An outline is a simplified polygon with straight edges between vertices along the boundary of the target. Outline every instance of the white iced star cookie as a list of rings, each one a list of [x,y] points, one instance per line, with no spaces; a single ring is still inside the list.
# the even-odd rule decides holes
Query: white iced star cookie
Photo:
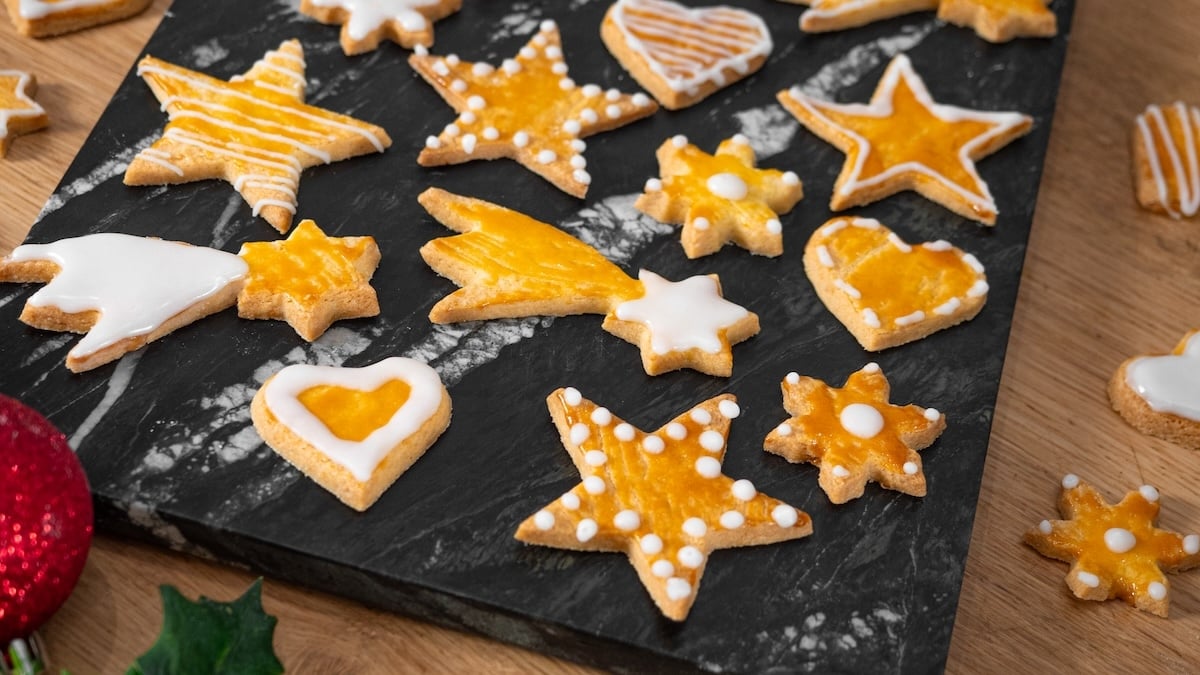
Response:
[[[431,46],[434,41],[433,22],[457,12],[461,7],[461,0],[303,0],[299,11],[326,24],[341,24],[340,44],[347,55],[355,55],[374,50],[386,38],[406,48]]]

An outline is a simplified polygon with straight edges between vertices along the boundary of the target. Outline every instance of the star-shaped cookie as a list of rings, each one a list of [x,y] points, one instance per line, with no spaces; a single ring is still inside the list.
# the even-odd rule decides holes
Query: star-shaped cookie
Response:
[[[664,142],[657,151],[661,179],[650,179],[635,205],[641,211],[663,222],[683,225],[681,240],[686,255],[692,259],[717,252],[726,242],[732,242],[755,254],[775,257],[783,252],[782,227],[778,216],[791,210],[802,197],[802,184],[795,173],[755,168],[755,155],[747,139],[739,134],[721,143],[713,156],[687,142],[686,136],[678,135]]]
[[[249,266],[249,272],[238,300],[238,313],[241,318],[283,320],[289,323],[301,337],[311,342],[321,336],[335,320],[375,316],[380,312],[376,294],[369,282],[382,256],[374,239],[368,236],[335,238],[326,236],[312,220],[303,220],[285,241],[244,243],[239,253]]]
[[[867,481],[877,482],[883,487],[919,497],[926,495],[926,484],[918,451],[932,444],[946,427],[945,416],[934,408],[923,408],[916,405],[899,406],[889,403],[890,384],[877,364],[871,363],[851,375],[843,388],[832,387],[819,380],[790,372],[782,384],[784,407],[793,416],[768,433],[763,448],[794,463],[807,462],[820,467],[819,483],[832,503],[840,504],[863,495]]]
[[[1070,473],[1062,481],[1059,510],[1065,520],[1045,520],[1024,535],[1025,541],[1043,555],[1070,563],[1071,568],[1065,581],[1076,597],[1087,600],[1123,599],[1141,610],[1166,618],[1169,608],[1169,583],[1163,572],[1183,571],[1200,565],[1200,534],[1183,535],[1156,527],[1160,494],[1153,486],[1145,485],[1129,493],[1116,505],[1111,505],[1091,486]]]
[[[506,59],[498,69],[486,63],[468,63],[453,55],[442,57],[416,51],[408,62],[460,115],[436,136],[430,136],[417,160],[423,167],[456,164],[478,159],[512,158],[568,194],[583,198],[591,181],[582,152],[587,148],[583,138],[627,124],[655,113],[658,105],[645,94],[625,95],[612,88],[606,91],[595,85],[580,86],[569,78],[557,25],[548,19],[515,58]]]
[[[392,143],[386,132],[375,125],[303,103],[305,88],[305,60],[300,42],[291,39],[267,54],[245,73],[226,82],[147,56],[140,61],[138,71],[163,106],[170,119],[161,138],[134,158],[124,175],[126,185],[176,184],[216,178],[229,181],[253,209],[281,233],[287,233],[296,210],[299,179],[303,169],[373,152],[381,152]]]
[[[703,402],[653,433],[645,433],[581,396],[579,391],[568,387],[551,393],[547,401],[554,423],[583,480],[578,485],[524,521],[517,529],[516,539],[529,543],[573,550],[623,552],[628,556],[640,579],[664,615],[677,622],[685,619],[695,600],[699,582],[712,550],[772,543],[811,535],[811,519],[803,512],[758,492],[749,480],[735,480],[723,474],[722,465],[730,423],[740,412],[734,396],[726,394]]]
[[[31,98],[37,91],[37,82],[33,75],[20,71],[0,70],[0,158],[5,157],[13,137],[17,135],[28,133],[44,128],[48,123],[48,118],[44,109]]]
[[[872,22],[910,13],[936,9],[941,20],[961,26],[972,27],[980,37],[993,43],[1005,42],[1018,37],[1051,37],[1057,33],[1056,15],[1047,8],[1050,0],[783,0],[787,2],[812,6],[800,18],[801,29],[807,32],[824,32],[856,27]]]
[[[674,283],[644,269],[636,281],[592,247],[554,227],[497,205],[431,188],[420,195],[419,202],[441,223],[463,234],[429,241],[419,252],[432,269],[462,287],[436,304],[430,312],[431,321],[438,323],[544,315],[605,314],[604,329],[640,347],[644,369],[650,376],[686,367],[716,376],[729,376],[733,370],[731,346],[758,333],[758,316],[723,298],[717,276],[696,276]]]
[[[346,55],[355,55],[375,50],[383,39],[388,39],[406,48],[412,48],[418,45],[427,47],[432,45],[434,39],[433,22],[457,12],[461,7],[461,0],[302,0],[299,10],[325,24],[342,25],[340,43]]]
[[[796,87],[779,93],[777,98],[806,128],[846,153],[846,160],[835,184],[829,207],[835,211],[867,204],[904,190],[913,190],[963,216],[993,226],[998,210],[986,183],[978,174],[974,163],[1028,132],[1033,119],[1018,112],[986,112],[935,103],[907,57],[901,53],[890,62],[869,104],[840,104],[814,99]]]

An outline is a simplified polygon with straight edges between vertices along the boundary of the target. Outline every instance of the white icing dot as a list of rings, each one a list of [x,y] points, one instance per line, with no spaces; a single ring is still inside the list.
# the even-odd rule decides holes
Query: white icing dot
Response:
[[[640,541],[641,550],[647,555],[655,555],[661,552],[664,545],[663,540],[657,535],[652,533],[643,536]]]
[[[707,532],[707,525],[703,520],[697,517],[690,517],[683,522],[682,527],[683,532],[689,536],[696,538],[704,537]]]
[[[452,137],[458,136],[461,132],[460,128],[456,124],[452,123],[444,127],[444,133],[449,136]]]
[[[469,109],[474,110],[481,110],[486,108],[486,102],[482,96],[474,95],[469,98],[467,104]]]
[[[574,139],[570,141],[570,145],[571,149],[578,153],[582,153],[587,148],[586,143],[582,140],[578,139]]]
[[[550,512],[545,510],[541,510],[534,515],[534,525],[540,530],[545,531],[551,529],[555,523],[555,516]]]
[[[559,81],[559,86],[561,90],[568,91],[575,87],[575,83],[572,79],[568,78],[564,78]]]
[[[726,529],[736,529],[741,527],[745,523],[745,518],[740,512],[734,511],[727,511],[722,513],[719,519],[720,525]]]
[[[694,228],[701,231],[706,230],[710,227],[710,222],[707,218],[703,217],[697,217],[690,223]]]
[[[1158,501],[1160,497],[1158,490],[1150,485],[1144,485],[1139,488],[1139,492],[1146,501],[1153,503]]]
[[[677,558],[683,567],[694,569],[698,568],[704,563],[704,554],[697,548],[693,546],[684,546],[677,552]]]
[[[420,56],[427,56],[429,53],[428,49],[422,44],[415,44],[413,50],[415,55]]]
[[[901,326],[906,326],[918,323],[926,319],[926,315],[923,310],[918,310],[907,315],[896,318],[895,321],[896,325]]]
[[[578,496],[572,492],[567,492],[561,496],[560,500],[565,509],[572,510],[576,510],[580,507],[581,502]]]
[[[558,59],[562,58],[562,53],[561,48],[557,46],[551,45],[544,50],[545,55],[549,58],[554,59]]]
[[[607,101],[614,102],[619,100],[621,94],[618,90],[614,88],[609,88],[605,93],[605,97]]]
[[[596,476],[589,476],[583,480],[583,484],[584,488],[589,494],[596,495],[602,494],[606,491],[607,485],[603,478]]]
[[[518,131],[513,137],[513,144],[519,148],[523,148],[527,146],[530,139],[529,134],[523,131]]]
[[[499,131],[494,127],[488,127],[483,130],[482,135],[484,139],[493,141],[499,139]]]
[[[607,461],[607,456],[602,450],[592,450],[585,453],[584,460],[589,466],[596,467],[604,465]]]
[[[535,46],[540,47],[545,47],[548,43],[548,39],[543,35],[536,35],[531,41]]]
[[[613,418],[611,413],[606,407],[598,407],[591,413],[590,418],[592,422],[602,427],[609,425]]]
[[[937,422],[941,417],[941,413],[935,408],[926,408],[923,414],[926,419],[931,422]]]
[[[1039,531],[1043,534],[1048,535],[1052,533],[1053,529],[1051,522],[1048,520],[1042,520],[1038,526]]]
[[[880,328],[882,324],[874,310],[870,308],[865,308],[862,312],[862,317],[865,324],[872,328]]]
[[[688,144],[688,140],[686,136],[681,134],[674,136],[671,140],[673,145],[677,148],[683,148]]]
[[[740,200],[745,198],[748,193],[748,187],[744,180],[732,173],[722,172],[710,176],[706,183],[708,190],[714,195],[721,198],[731,200]]]
[[[436,61],[432,67],[435,73],[443,77],[448,76],[450,72],[449,69],[444,61]]]
[[[734,144],[741,145],[745,146],[750,144],[748,137],[741,133],[737,133],[730,139]]]
[[[582,169],[586,167],[587,163],[586,159],[581,155],[573,155],[569,161],[570,165],[574,168],[578,169]]]
[[[692,592],[691,586],[686,580],[676,577],[672,577],[667,580],[666,585],[666,594],[669,600],[677,601],[685,599],[691,596]]]
[[[611,104],[605,107],[605,113],[609,119],[615,119],[621,117],[621,108],[615,104]]]
[[[719,432],[712,430],[706,430],[699,435],[699,442],[701,447],[710,452],[719,452],[725,447],[725,439]]]
[[[918,465],[914,462],[909,461],[904,463],[903,468],[904,473],[910,475],[914,475],[918,473],[919,469]]]
[[[663,186],[661,180],[657,178],[650,178],[645,182],[644,189],[645,192],[657,192],[661,191]]]
[[[687,437],[687,430],[685,426],[677,422],[673,422],[668,424],[665,431],[667,436],[675,440],[681,440]]]
[[[944,303],[938,306],[933,309],[934,314],[941,316],[947,316],[952,314],[960,309],[962,304],[958,297],[952,297]]]
[[[978,274],[983,274],[985,270],[983,266],[975,256],[969,253],[967,253],[962,256],[962,260]]]
[[[643,108],[652,104],[648,96],[643,93],[639,92],[632,95],[632,103],[639,108]]]
[[[572,444],[579,445],[585,442],[590,436],[590,429],[585,423],[576,423],[569,429],[569,437]]]
[[[643,448],[647,453],[654,454],[660,454],[665,448],[665,442],[659,437],[655,435],[649,435],[644,438],[642,444]]]
[[[697,459],[695,463],[695,468],[698,474],[706,478],[715,478],[721,475],[721,465],[719,461],[712,457],[704,456]]]
[[[783,174],[782,179],[781,179],[784,185],[790,186],[794,186],[800,184],[800,180],[797,174],[790,171],[788,171]]]
[[[860,403],[853,403],[843,408],[839,416],[841,426],[848,432],[859,438],[868,439],[875,437],[882,431],[885,421],[881,413],[871,405]]]
[[[799,514],[795,508],[786,504],[778,504],[772,511],[771,516],[775,523],[781,527],[788,528],[796,525],[799,519]]]
[[[595,124],[599,120],[597,113],[592,108],[586,108],[579,113],[580,119],[589,124]]]
[[[712,415],[706,410],[698,408],[690,411],[690,418],[698,424],[705,425],[712,423]]]
[[[615,527],[623,531],[627,532],[636,530],[640,526],[641,522],[639,514],[635,511],[627,509],[619,512],[615,515],[613,522]]]
[[[566,404],[572,407],[578,406],[582,401],[582,394],[575,388],[569,387],[563,390],[563,396]]]
[[[546,19],[541,22],[540,26],[540,30],[544,32],[550,32],[556,30],[557,26],[555,21],[550,19]]]
[[[1127,552],[1134,548],[1137,542],[1136,538],[1130,531],[1123,528],[1110,528],[1104,532],[1104,539],[1106,547],[1113,553],[1122,554]]]
[[[502,64],[502,70],[509,75],[514,75],[518,73],[523,69],[520,63],[513,59],[505,59]]]
[[[472,124],[476,122],[477,118],[474,112],[468,111],[464,111],[460,116],[461,121],[467,124]]]
[[[782,227],[781,222],[777,219],[771,219],[766,222],[765,227],[768,232],[772,234],[780,234],[782,231]]]
[[[1073,489],[1079,485],[1080,479],[1074,474],[1067,474],[1062,479],[1061,484],[1064,489]]]
[[[787,383],[794,385],[798,384],[800,380],[800,375],[795,372],[790,372],[786,375],[785,379]]]
[[[586,542],[592,539],[598,532],[598,525],[595,520],[589,518],[585,518],[578,523],[576,530],[576,536],[579,542]]]
[[[834,285],[851,297],[855,299],[861,299],[862,296],[860,291],[852,285],[840,278],[834,280]]]
[[[665,560],[659,560],[652,564],[651,569],[652,572],[656,577],[663,578],[671,577],[674,573],[675,569],[673,564],[669,561]]]
[[[1157,581],[1149,583],[1147,590],[1149,595],[1153,600],[1160,601],[1166,597],[1167,593],[1167,589],[1165,585]]]
[[[1100,581],[1099,577],[1091,573],[1083,571],[1079,571],[1076,576],[1079,581],[1085,585],[1092,588],[1096,588],[1100,585]]]
[[[718,407],[721,414],[730,419],[736,419],[740,414],[741,410],[737,403],[731,400],[725,399],[719,402]]]
[[[793,429],[789,423],[783,422],[777,426],[775,430],[778,435],[783,436],[789,436],[793,433]]]
[[[875,374],[880,372],[881,370],[880,366],[875,362],[871,362],[862,367],[862,372],[869,374]]]
[[[899,250],[904,253],[908,253],[912,251],[912,247],[901,239],[895,232],[888,233],[888,241]]]
[[[634,427],[627,423],[620,423],[615,427],[613,432],[615,437],[619,440],[627,442],[633,440],[635,433]]]
[[[557,159],[557,155],[554,151],[547,149],[539,151],[536,157],[537,161],[542,164],[548,164],[555,161]]]
[[[572,174],[574,179],[580,183],[586,185],[590,184],[591,180],[590,174],[586,171],[582,169],[576,169]]]
[[[837,477],[844,478],[850,476],[850,472],[842,465],[836,465],[832,467],[832,474]]]
[[[551,68],[552,73],[560,75],[565,75],[568,71],[568,67],[565,63],[561,62],[557,62],[552,65]]]
[[[460,62],[460,58],[455,54],[450,54],[445,57],[445,61],[451,66],[457,66]]]
[[[594,97],[599,95],[602,93],[602,89],[598,86],[594,84],[588,84],[582,87],[582,93],[587,97]]]
[[[945,240],[937,240],[932,242],[927,242],[923,245],[926,249],[937,252],[950,250],[952,248],[952,244]]]
[[[1189,555],[1194,555],[1200,552],[1200,535],[1190,534],[1183,538],[1182,545],[1185,552]]]
[[[478,77],[485,77],[491,75],[495,69],[489,64],[482,62],[478,62],[472,65],[472,73]]]
[[[462,137],[461,142],[464,151],[468,154],[472,154],[476,148],[477,138],[474,134],[467,134]]]
[[[986,281],[982,280],[978,280],[967,292],[968,297],[973,298],[982,296],[988,293],[989,287]]]
[[[431,135],[426,138],[425,144],[427,148],[436,149],[441,147],[441,141],[436,137]]]
[[[460,93],[464,92],[469,88],[466,82],[460,79],[456,79],[451,83],[450,88],[455,92]]]
[[[523,47],[519,50],[519,56],[526,59],[532,59],[536,58],[537,54],[536,50],[532,47],[527,45]]]
[[[740,501],[746,502],[754,499],[758,493],[752,482],[746,479],[740,479],[735,481],[731,486],[731,491],[734,497]]]

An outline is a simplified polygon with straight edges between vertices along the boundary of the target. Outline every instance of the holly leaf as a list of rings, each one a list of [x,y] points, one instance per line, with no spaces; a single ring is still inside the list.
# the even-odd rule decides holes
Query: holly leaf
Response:
[[[261,579],[257,579],[238,600],[228,603],[218,602],[202,597],[196,602],[190,601],[171,585],[159,587],[164,609],[163,628],[155,644],[128,669],[127,675],[276,675],[283,672],[283,666],[274,654],[272,642],[277,619],[263,612],[261,601]]]

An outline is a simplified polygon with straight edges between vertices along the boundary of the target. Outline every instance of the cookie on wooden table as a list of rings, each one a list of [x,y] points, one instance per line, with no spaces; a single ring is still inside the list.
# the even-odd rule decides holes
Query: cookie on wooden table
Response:
[[[1174,218],[1193,217],[1200,209],[1200,109],[1181,102],[1166,106],[1151,104],[1136,119],[1132,142],[1133,171],[1136,197],[1142,208]]]
[[[151,4],[152,0],[7,0],[8,12],[21,35],[38,38],[53,36],[84,29],[134,16],[142,12]]]
[[[20,71],[0,70],[0,158],[5,157],[13,138],[18,135],[29,133],[47,127],[49,120],[44,108],[32,99],[37,90],[37,81],[33,75]]]
[[[1108,392],[1112,407],[1132,426],[1142,432],[1194,450],[1200,450],[1200,331],[1194,330],[1186,334],[1170,354],[1133,357],[1122,363],[1109,381]]]

